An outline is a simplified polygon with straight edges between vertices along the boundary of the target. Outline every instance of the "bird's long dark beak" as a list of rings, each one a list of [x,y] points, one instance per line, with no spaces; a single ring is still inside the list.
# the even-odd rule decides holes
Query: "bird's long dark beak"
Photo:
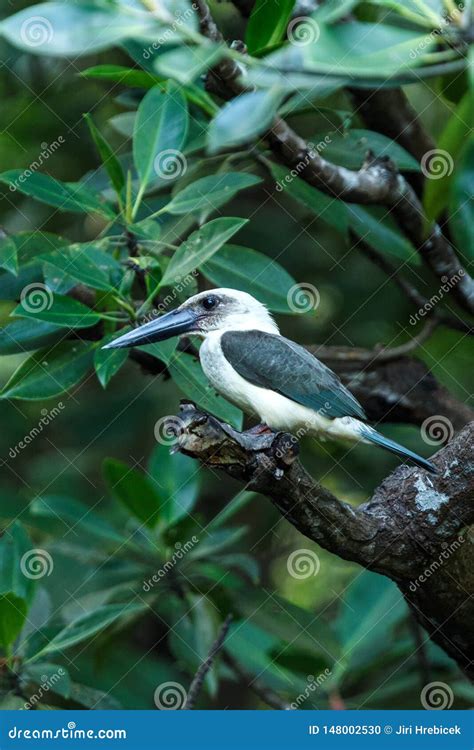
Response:
[[[115,348],[124,348],[149,344],[168,339],[175,336],[193,331],[196,327],[197,317],[196,313],[190,310],[182,310],[179,308],[167,313],[154,320],[147,323],[121,336],[103,347],[104,349]]]

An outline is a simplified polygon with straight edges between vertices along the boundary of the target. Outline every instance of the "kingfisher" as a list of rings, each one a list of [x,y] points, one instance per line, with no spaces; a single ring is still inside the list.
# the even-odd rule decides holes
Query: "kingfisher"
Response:
[[[261,424],[256,431],[274,430],[288,432],[298,437],[306,435],[380,446],[430,472],[437,473],[436,467],[429,461],[381,434],[367,424],[363,408],[351,392],[342,383],[336,374],[302,346],[281,335],[278,327],[265,305],[246,292],[228,288],[219,288],[195,294],[178,307],[128,332],[104,346],[103,348],[122,348],[154,343],[177,336],[194,335],[203,339],[199,352],[202,369],[216,391],[250,416],[260,418]]]

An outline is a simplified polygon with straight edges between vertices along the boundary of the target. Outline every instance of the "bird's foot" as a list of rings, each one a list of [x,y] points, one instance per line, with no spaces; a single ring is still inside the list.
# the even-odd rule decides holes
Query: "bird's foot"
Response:
[[[249,429],[248,432],[253,435],[258,435],[271,434],[272,432],[271,428],[267,425],[265,423],[261,423]]]

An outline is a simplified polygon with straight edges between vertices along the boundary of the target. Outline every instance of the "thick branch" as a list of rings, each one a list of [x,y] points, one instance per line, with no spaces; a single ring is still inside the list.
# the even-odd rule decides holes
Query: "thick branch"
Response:
[[[356,508],[341,501],[310,477],[297,459],[297,447],[294,437],[282,433],[257,436],[251,432],[239,433],[189,404],[184,404],[180,415],[182,432],[179,437],[180,450],[245,482],[248,487],[269,497],[283,516],[303,534],[335,554],[390,577],[399,584],[414,611],[435,640],[469,673],[474,649],[474,633],[466,632],[459,618],[450,617],[445,621],[446,614],[461,609],[466,624],[474,615],[474,590],[461,592],[461,584],[448,586],[445,580],[449,567],[439,570],[431,585],[431,596],[427,597],[423,588],[412,590],[411,583],[438,557],[445,547],[461,537],[464,528],[474,521],[474,468],[472,460],[473,422],[435,455],[434,462],[441,473],[433,477],[416,468],[401,466],[377,488],[369,501]],[[452,559],[460,556],[459,549],[454,549]]]

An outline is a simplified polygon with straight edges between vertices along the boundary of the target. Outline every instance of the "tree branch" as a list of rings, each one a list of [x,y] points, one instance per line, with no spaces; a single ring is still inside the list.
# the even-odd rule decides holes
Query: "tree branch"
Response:
[[[344,201],[369,205],[381,205],[387,207],[393,214],[402,231],[413,244],[427,265],[438,278],[457,279],[449,290],[460,306],[468,312],[474,314],[474,281],[465,270],[455,252],[436,224],[427,235],[423,208],[414,190],[398,172],[390,159],[378,159],[369,154],[367,160],[360,170],[354,171],[332,164],[315,151],[280,117],[276,117],[270,129],[265,136],[274,154],[291,169],[297,169],[300,176],[313,186]],[[233,60],[225,59],[212,68],[207,80],[208,88],[221,96],[232,98],[246,91],[245,85],[241,83],[241,69]],[[214,41],[224,43],[223,38],[215,23],[210,21],[210,12],[205,0],[196,0],[202,33]]]
[[[474,423],[470,424],[433,458],[440,474],[432,478],[419,469],[401,466],[378,487],[370,500],[358,507],[340,501],[306,472],[298,460],[295,438],[281,433],[259,435],[249,432],[240,433],[188,403],[181,406],[181,432],[178,443],[181,451],[244,482],[249,489],[267,495],[284,518],[303,534],[338,556],[385,575],[397,582],[421,624],[469,675],[473,676],[474,633],[465,625],[474,618],[474,575],[454,579],[459,566],[465,572],[473,557],[472,545],[464,546],[463,529],[474,521],[474,468],[472,464],[472,443],[474,436]],[[438,564],[437,573],[422,584],[412,585],[422,574],[449,546],[449,563]]]
[[[230,614],[225,618],[217,637],[212,645],[208,655],[199,667],[191,683],[183,708],[189,710],[194,708],[195,703],[203,684],[205,678],[212,666],[216,657],[223,645],[229,629],[232,619],[232,615]]]

